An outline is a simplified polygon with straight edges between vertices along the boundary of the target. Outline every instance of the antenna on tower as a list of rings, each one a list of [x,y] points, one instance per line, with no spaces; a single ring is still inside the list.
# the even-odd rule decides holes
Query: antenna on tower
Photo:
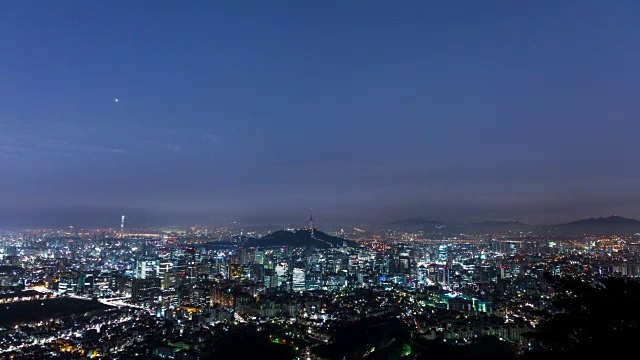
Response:
[[[310,208],[310,226],[311,236],[313,236],[314,229],[313,225],[313,221],[312,208]]]

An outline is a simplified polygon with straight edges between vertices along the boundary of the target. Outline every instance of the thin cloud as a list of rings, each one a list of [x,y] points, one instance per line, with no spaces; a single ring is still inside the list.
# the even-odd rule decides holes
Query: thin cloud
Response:
[[[210,133],[209,133],[202,134],[208,142],[215,145],[220,144],[222,141],[222,137],[218,135]]]
[[[168,142],[157,140],[146,140],[143,142],[147,145],[150,145],[155,147],[159,147],[163,149],[168,150],[172,152],[179,152],[183,150],[183,145],[176,143]]]
[[[183,147],[183,146],[179,144],[175,144],[168,143],[164,144],[163,145],[163,146],[173,152],[177,152],[182,151]]]
[[[108,147],[97,145],[73,144],[65,141],[55,140],[51,140],[46,144],[44,146],[45,148],[62,150],[66,150],[88,152],[98,152],[116,154],[125,154],[130,152],[126,149],[120,148]]]
[[[15,160],[20,158],[13,153],[12,153],[1,150],[0,151],[0,159],[11,160]]]
[[[34,138],[32,134],[26,133],[16,133],[6,132],[0,135],[0,159],[18,159],[29,155],[50,156],[71,156],[74,152],[116,154],[125,154],[130,152],[126,149],[93,144],[79,144],[57,139],[42,139]]]
[[[8,154],[23,153],[27,151],[26,147],[16,145],[4,144],[0,144],[0,152]]]

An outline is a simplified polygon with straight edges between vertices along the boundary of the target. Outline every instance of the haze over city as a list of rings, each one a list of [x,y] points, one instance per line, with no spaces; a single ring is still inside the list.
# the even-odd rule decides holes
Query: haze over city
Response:
[[[429,1],[303,2],[227,1],[153,2],[21,2],[5,3],[0,14],[0,41],[4,44],[0,64],[0,224],[3,229],[24,226],[117,226],[120,214],[129,214],[133,225],[259,223],[304,224],[308,207],[314,207],[321,222],[386,222],[413,216],[448,221],[518,220],[537,225],[615,214],[638,218],[640,169],[637,165],[637,85],[640,79],[639,3],[635,1]]]

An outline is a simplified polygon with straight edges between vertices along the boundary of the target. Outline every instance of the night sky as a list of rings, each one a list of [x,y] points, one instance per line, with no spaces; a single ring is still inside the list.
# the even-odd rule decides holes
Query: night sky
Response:
[[[636,0],[436,1],[263,1],[128,1],[5,1],[0,10],[0,226],[118,226],[120,214],[127,214],[135,225],[257,223],[304,224],[311,206],[321,222],[385,222],[411,216],[449,221],[520,220],[534,224],[616,214],[640,219],[640,2]]]

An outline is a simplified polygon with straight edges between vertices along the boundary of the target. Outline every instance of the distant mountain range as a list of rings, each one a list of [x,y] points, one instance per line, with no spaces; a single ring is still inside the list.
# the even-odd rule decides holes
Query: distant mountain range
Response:
[[[428,220],[420,218],[410,218],[385,224],[385,228],[396,231],[416,232],[421,231],[426,234],[435,235],[454,236],[462,234],[483,234],[527,231],[532,229],[533,227],[518,221],[488,221],[473,223],[447,223],[440,221]]]
[[[387,224],[392,226],[396,225],[403,226],[412,226],[416,225],[419,226],[432,225],[436,226],[439,225],[443,225],[447,224],[441,221],[428,220],[421,218],[407,218],[409,219],[404,219],[397,221],[389,223]]]
[[[320,248],[341,247],[345,244],[348,246],[358,246],[355,242],[330,235],[318,230],[314,230],[313,235],[310,229],[299,229],[297,230],[280,230],[259,238],[248,238],[246,246],[264,247],[285,246],[289,246],[304,247],[304,246]]]
[[[550,233],[556,235],[574,236],[587,235],[630,235],[640,233],[640,221],[634,219],[617,216],[611,216],[609,217],[604,217],[584,219],[577,221],[563,224],[544,226],[537,229],[540,233]]]
[[[415,232],[422,231],[425,235],[434,236],[455,236],[464,234],[473,235],[503,233],[501,234],[527,232],[537,235],[579,236],[588,235],[629,235],[640,233],[640,221],[633,219],[616,216],[591,218],[563,224],[551,225],[536,227],[517,221],[488,221],[473,223],[447,223],[440,221],[428,220],[420,218],[410,218],[385,224],[385,229],[407,232]]]
[[[384,224],[376,230],[389,230],[413,233],[422,232],[424,236],[436,239],[462,236],[493,235],[520,236],[548,236],[581,237],[587,235],[632,235],[640,232],[640,221],[633,219],[616,216],[591,218],[567,223],[535,227],[518,221],[488,221],[468,223],[451,223],[420,218],[409,218]],[[259,238],[240,236],[235,238],[239,243],[249,247],[275,247],[282,246],[326,248],[348,246],[357,246],[356,242],[327,234],[315,228],[313,233],[308,229],[298,229],[296,230],[279,230]]]

